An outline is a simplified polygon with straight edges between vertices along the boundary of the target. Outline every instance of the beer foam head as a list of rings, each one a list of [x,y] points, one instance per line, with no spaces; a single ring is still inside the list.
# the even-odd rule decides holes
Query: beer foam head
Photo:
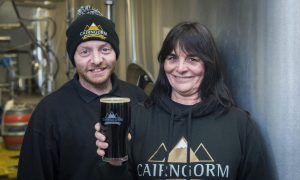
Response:
[[[130,102],[130,98],[124,97],[103,97],[105,98],[101,98],[100,101],[102,103],[128,103]]]

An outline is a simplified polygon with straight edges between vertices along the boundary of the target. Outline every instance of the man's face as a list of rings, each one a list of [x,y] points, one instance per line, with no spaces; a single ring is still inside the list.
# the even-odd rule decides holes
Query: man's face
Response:
[[[95,89],[103,87],[107,87],[110,82],[110,77],[114,70],[116,62],[116,54],[114,50],[110,44],[104,41],[91,40],[93,41],[87,41],[79,44],[74,55],[74,59],[76,67],[77,72],[79,76],[79,80],[83,87],[94,92]]]

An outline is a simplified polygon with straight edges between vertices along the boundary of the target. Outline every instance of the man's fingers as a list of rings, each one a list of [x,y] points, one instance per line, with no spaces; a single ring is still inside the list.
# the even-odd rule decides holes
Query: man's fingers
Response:
[[[95,124],[95,129],[96,131],[100,131],[100,123],[99,122]]]
[[[103,142],[106,140],[106,137],[101,133],[97,131],[96,130],[95,135],[96,139]]]

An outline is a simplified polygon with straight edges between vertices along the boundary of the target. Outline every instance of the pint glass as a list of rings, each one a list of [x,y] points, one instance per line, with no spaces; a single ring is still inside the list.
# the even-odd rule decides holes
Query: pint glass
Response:
[[[130,103],[130,99],[121,97],[106,97],[100,99],[100,115],[101,131],[106,137],[106,141],[109,145],[105,152],[105,156],[103,157],[103,161],[110,162],[117,160],[122,161],[127,161],[128,157],[126,149],[126,143],[128,134],[128,130],[130,123],[131,114]]]

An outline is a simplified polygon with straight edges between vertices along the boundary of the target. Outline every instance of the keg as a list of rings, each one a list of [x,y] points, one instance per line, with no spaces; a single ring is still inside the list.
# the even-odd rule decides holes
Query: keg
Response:
[[[3,140],[5,145],[7,149],[20,149],[22,144],[24,135],[30,118],[33,110],[33,108],[29,106],[23,105],[15,105],[8,109],[3,112],[2,129]]]

